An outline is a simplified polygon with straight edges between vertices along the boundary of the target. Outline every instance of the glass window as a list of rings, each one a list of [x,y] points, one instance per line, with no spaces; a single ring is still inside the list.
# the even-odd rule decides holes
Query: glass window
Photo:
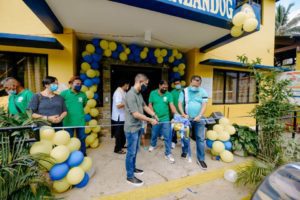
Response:
[[[225,99],[225,103],[237,103],[237,82],[238,74],[235,72],[226,72],[226,76]]]
[[[223,103],[224,97],[224,72],[220,71],[216,71],[214,74],[213,91],[213,102],[216,103]]]

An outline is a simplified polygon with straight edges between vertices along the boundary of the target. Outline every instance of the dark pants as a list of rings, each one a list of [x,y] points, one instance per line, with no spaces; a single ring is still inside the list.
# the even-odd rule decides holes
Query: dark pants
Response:
[[[172,130],[172,142],[176,144],[177,144],[177,135],[176,130],[175,132],[172,128],[171,132]]]
[[[124,121],[116,121],[112,120],[112,134],[115,138],[115,145],[114,152],[118,152],[121,151],[124,146],[126,142],[126,140],[124,130]]]
[[[67,130],[72,138],[74,136],[74,132],[76,129],[76,135],[78,139],[79,139],[81,143],[80,150],[85,156],[86,154],[86,149],[85,138],[86,140],[85,128],[68,128],[70,129],[66,129],[66,132]]]

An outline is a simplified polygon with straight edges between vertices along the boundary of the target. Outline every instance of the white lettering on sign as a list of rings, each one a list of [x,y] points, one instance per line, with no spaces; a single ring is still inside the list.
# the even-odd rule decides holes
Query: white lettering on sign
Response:
[[[218,16],[224,18],[232,19],[233,12],[235,1],[236,0],[161,0],[163,1],[167,1],[172,2],[175,4],[182,5],[191,8],[210,13]]]

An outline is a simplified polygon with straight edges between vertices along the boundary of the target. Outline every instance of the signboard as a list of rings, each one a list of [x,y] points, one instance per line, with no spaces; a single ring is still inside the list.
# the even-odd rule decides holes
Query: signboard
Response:
[[[286,79],[291,81],[291,83],[289,87],[292,90],[293,96],[294,97],[289,100],[293,103],[297,103],[295,104],[300,105],[300,71],[292,71],[288,72],[284,72],[280,74],[279,79],[280,80],[282,80]]]

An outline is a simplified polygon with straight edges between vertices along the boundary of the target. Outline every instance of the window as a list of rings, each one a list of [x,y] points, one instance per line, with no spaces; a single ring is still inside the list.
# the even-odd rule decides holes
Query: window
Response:
[[[34,92],[37,92],[43,90],[42,84],[42,80],[47,74],[47,59],[48,61],[47,55],[42,55],[22,53],[4,52],[0,52],[0,81],[7,77],[14,77],[18,79],[24,86],[24,87],[29,89]],[[4,96],[6,95],[5,91],[1,91],[0,96]]]
[[[214,69],[213,86],[213,104],[232,104],[253,103],[257,103],[258,101],[256,96],[257,92],[257,88],[255,78],[251,76],[249,72],[228,71],[224,70]]]

